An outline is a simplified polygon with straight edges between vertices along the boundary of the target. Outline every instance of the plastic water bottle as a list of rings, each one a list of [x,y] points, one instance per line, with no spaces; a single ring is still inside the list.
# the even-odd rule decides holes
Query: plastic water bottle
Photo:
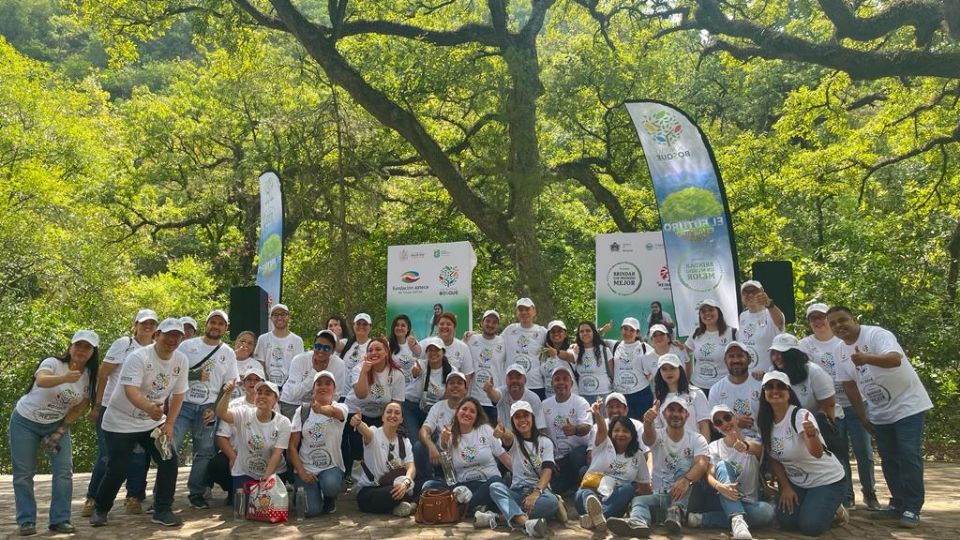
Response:
[[[441,459],[440,459],[445,481],[447,485],[455,485],[457,482],[453,466],[452,459],[448,452],[444,450],[440,454]]]
[[[233,501],[234,515],[234,521],[241,521],[245,520],[245,512],[247,504],[247,495],[241,487],[235,490]]]
[[[296,487],[294,498],[296,517],[296,521],[303,521],[306,517],[306,509],[307,503],[304,487]]]

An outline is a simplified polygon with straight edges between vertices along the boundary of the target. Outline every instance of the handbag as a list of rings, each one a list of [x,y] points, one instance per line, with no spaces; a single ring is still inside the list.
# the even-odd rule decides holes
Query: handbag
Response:
[[[602,480],[604,475],[602,473],[595,471],[591,472],[587,472],[583,477],[580,486],[582,488],[596,490],[598,489]]]
[[[373,474],[367,466],[365,462],[361,461],[361,467],[363,472],[367,477],[369,481],[373,482],[378,486],[391,486],[397,478],[406,475],[406,467],[397,467],[383,474],[379,479],[375,479]],[[402,439],[398,439],[399,445],[399,454],[401,463],[405,458],[405,445]]]
[[[271,523],[280,523],[288,521],[289,505],[287,489],[276,474],[264,481],[250,480],[245,483],[244,492],[248,495],[245,513],[245,520],[260,521]]]
[[[461,519],[461,509],[453,492],[449,490],[433,489],[426,489],[421,493],[415,516],[416,523],[429,525],[458,523]]]

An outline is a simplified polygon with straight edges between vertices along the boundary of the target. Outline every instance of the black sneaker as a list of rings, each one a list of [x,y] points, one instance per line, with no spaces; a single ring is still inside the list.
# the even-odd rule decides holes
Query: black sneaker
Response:
[[[209,509],[210,507],[208,503],[205,498],[201,495],[192,495],[188,497],[189,503],[192,508],[201,509]]]
[[[59,534],[72,534],[76,532],[76,528],[68,521],[49,526],[49,530]]]
[[[335,513],[336,509],[336,498],[324,498],[323,505],[321,510],[321,514],[331,514]]]
[[[101,527],[107,525],[107,513],[102,511],[95,509],[89,520],[90,525],[94,527]]]
[[[867,507],[871,511],[878,511],[882,509],[875,492],[869,492],[864,495],[864,501]]]
[[[155,511],[151,520],[154,523],[169,527],[174,527],[182,525],[183,521],[180,517],[176,515],[170,510]]]
[[[36,534],[36,528],[35,523],[31,522],[26,522],[19,525],[19,536],[28,536]]]

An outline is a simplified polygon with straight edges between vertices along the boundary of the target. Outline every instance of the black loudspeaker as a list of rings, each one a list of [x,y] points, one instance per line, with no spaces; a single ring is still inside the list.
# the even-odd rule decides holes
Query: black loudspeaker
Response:
[[[794,294],[794,281],[792,263],[788,261],[759,261],[752,264],[752,279],[759,281],[770,298],[774,301],[784,314],[787,323],[793,323],[796,319],[796,304]]]
[[[240,332],[250,330],[258,336],[268,331],[268,315],[267,311],[268,297],[267,293],[260,286],[231,287],[230,296],[230,307],[229,311],[230,323],[230,337],[233,341]]]

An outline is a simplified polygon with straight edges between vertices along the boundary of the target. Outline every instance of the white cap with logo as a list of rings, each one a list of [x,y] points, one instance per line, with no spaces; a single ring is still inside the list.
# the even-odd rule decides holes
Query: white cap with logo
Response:
[[[97,333],[91,330],[78,330],[73,336],[71,340],[71,344],[75,344],[81,341],[87,342],[93,347],[99,347],[99,337]]]
[[[183,324],[180,319],[174,318],[167,318],[160,322],[158,327],[158,331],[162,333],[174,332],[185,333],[184,330]]]
[[[140,309],[137,313],[135,317],[135,323],[141,323],[145,321],[151,320],[155,322],[159,322],[157,314],[154,310],[150,309]]]
[[[640,326],[639,322],[636,318],[632,317],[627,317],[623,319],[621,327],[629,327],[635,330],[639,330]]]
[[[525,307],[530,308],[535,307],[534,301],[527,297],[523,297],[518,299],[516,303],[516,307]]]

